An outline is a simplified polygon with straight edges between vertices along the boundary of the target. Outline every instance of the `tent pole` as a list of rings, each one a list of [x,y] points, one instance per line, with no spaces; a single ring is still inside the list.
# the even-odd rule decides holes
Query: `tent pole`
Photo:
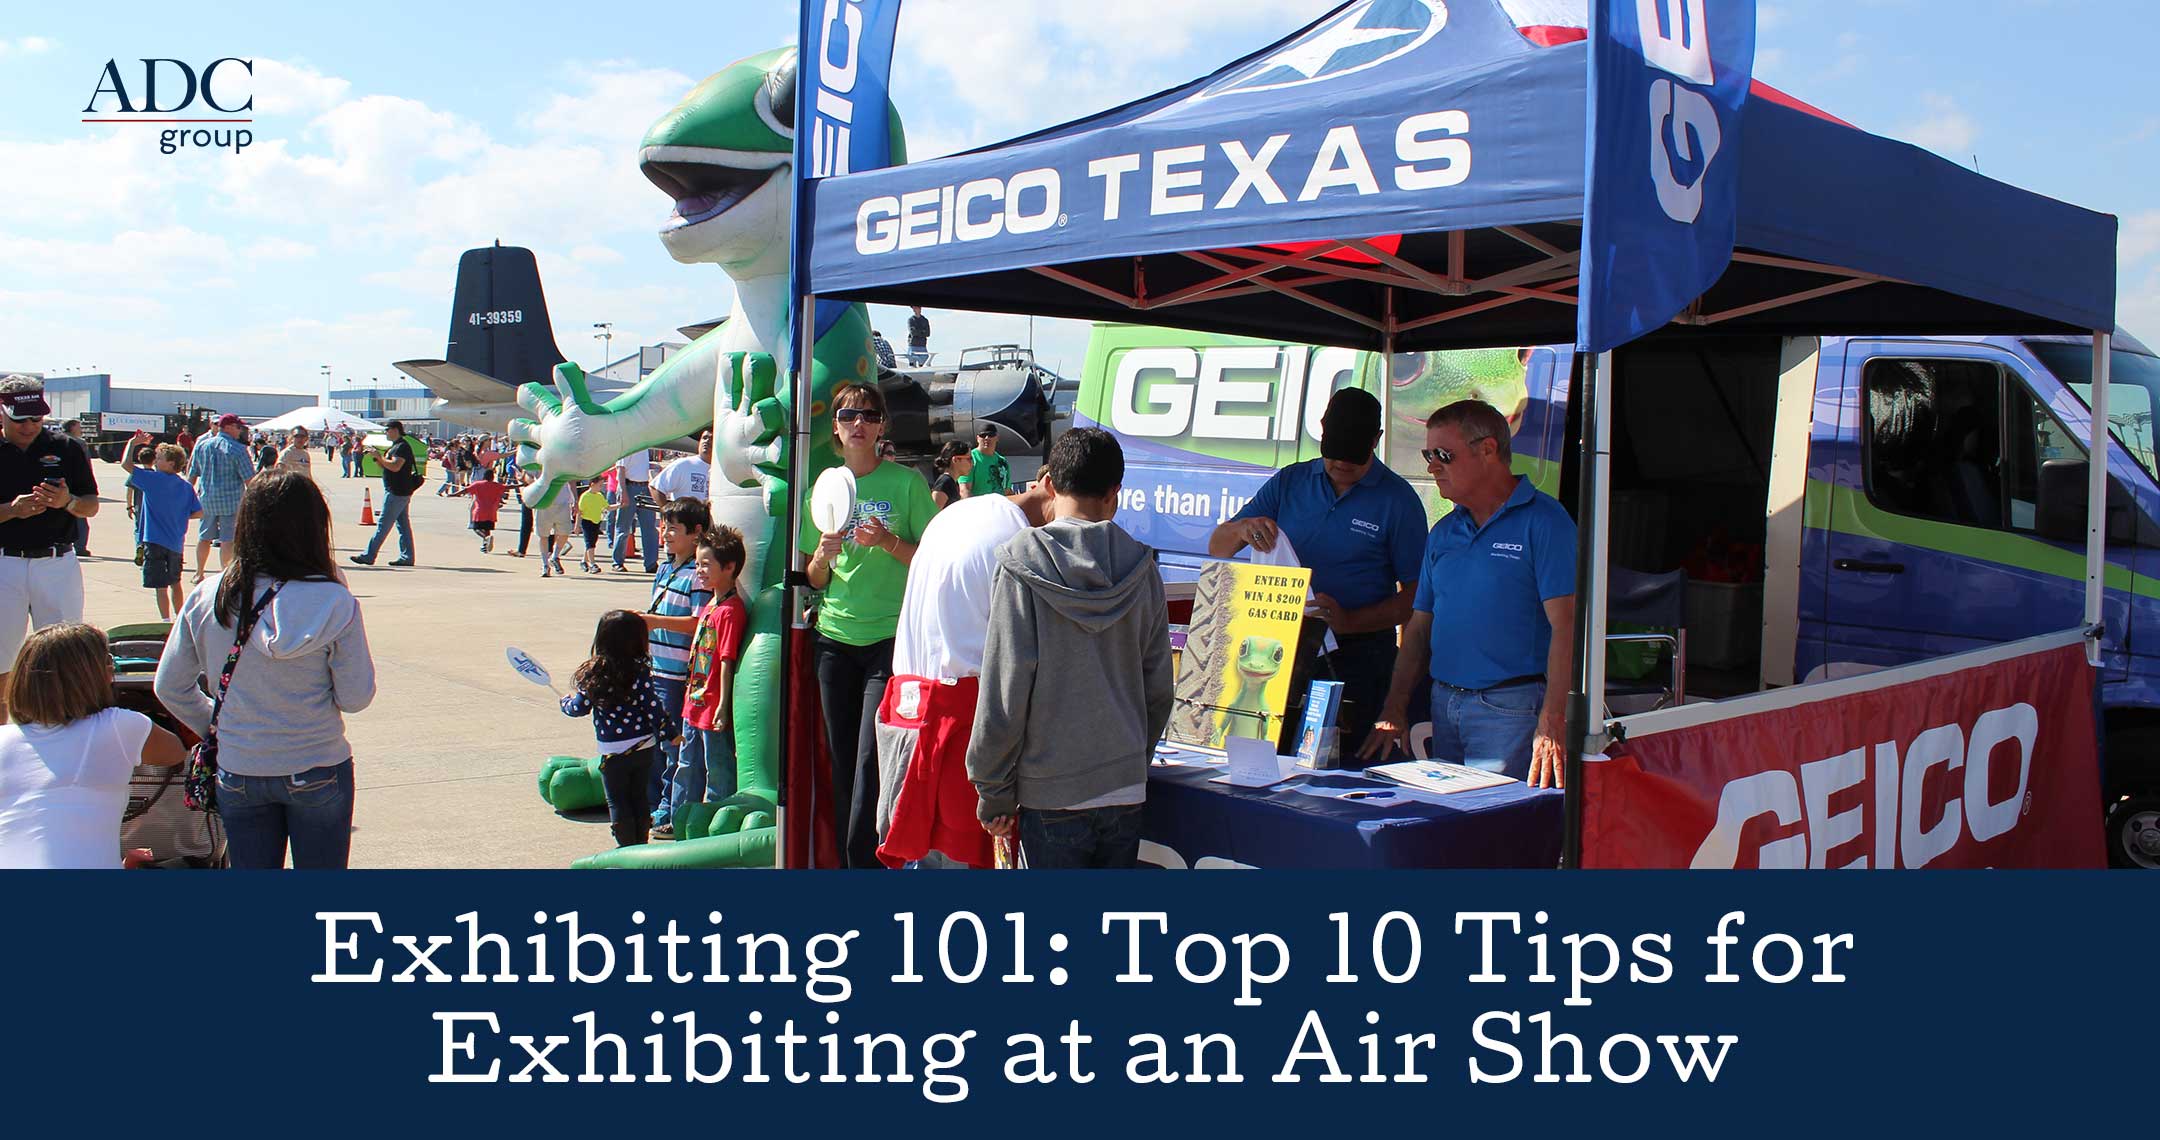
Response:
[[[1564,767],[1565,827],[1561,866],[1570,870],[1581,867],[1583,755],[1602,751],[1606,744],[1601,712],[1604,701],[1604,622],[1608,534],[1607,511],[1607,462],[1610,451],[1610,352],[1583,358],[1583,379],[1575,391],[1579,424],[1579,454],[1576,519],[1578,530],[1577,575],[1572,686],[1568,702],[1568,723]]]
[[[2092,426],[2088,462],[2088,504],[2084,624],[2087,630],[2086,653],[2089,666],[2102,665],[2102,627],[2106,569],[2105,550],[2107,513],[2107,462],[2110,434],[2108,416],[2112,333],[2095,331],[2093,338],[2092,386],[2089,402]]]
[[[780,589],[785,621],[776,690],[779,710],[777,739],[779,771],[776,786],[775,824],[779,837],[774,865],[779,870],[788,868],[788,778],[793,740],[791,730],[795,680],[793,673],[796,646],[803,635],[801,583],[806,582],[806,563],[799,541],[801,503],[807,488],[816,297],[805,293],[794,316],[797,339],[794,374],[791,381],[788,450],[789,479],[782,518],[785,529],[781,539],[788,554],[787,571]],[[804,806],[812,812],[804,865],[814,868],[816,848],[814,802]]]

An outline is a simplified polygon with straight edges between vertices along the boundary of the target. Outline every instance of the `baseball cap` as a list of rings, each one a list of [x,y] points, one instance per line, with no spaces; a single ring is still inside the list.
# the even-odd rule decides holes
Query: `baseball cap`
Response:
[[[0,414],[11,420],[20,421],[43,418],[50,413],[50,407],[42,390],[11,393],[0,396]]]
[[[216,426],[221,429],[227,426],[245,426],[241,417],[232,413],[225,413],[218,418]]]
[[[1374,395],[1359,389],[1342,389],[1334,393],[1325,409],[1321,422],[1321,453],[1324,458],[1346,463],[1361,464],[1371,460],[1381,427],[1381,407]]]
[[[975,434],[977,438],[988,437],[995,437],[998,433],[996,427],[989,425],[985,425],[978,428]]]

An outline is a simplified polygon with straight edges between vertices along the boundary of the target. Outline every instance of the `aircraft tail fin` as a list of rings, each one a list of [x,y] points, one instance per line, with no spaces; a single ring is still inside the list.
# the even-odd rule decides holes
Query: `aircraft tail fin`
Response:
[[[555,366],[565,360],[555,341],[535,257],[529,249],[497,245],[468,250],[461,256],[455,287],[446,354],[448,364],[511,384],[548,381]]]

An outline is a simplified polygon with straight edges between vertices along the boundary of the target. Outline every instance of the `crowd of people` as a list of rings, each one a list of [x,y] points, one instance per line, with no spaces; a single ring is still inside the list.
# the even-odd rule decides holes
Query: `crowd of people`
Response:
[[[991,866],[1005,853],[1031,867],[1126,867],[1136,862],[1148,766],[1171,714],[1170,629],[1154,552],[1115,523],[1125,455],[1110,432],[1080,427],[1061,434],[1034,482],[1015,488],[994,427],[938,456],[934,483],[888,456],[885,399],[875,385],[841,384],[831,396],[833,441],[856,486],[847,521],[823,534],[805,518],[816,680],[832,767],[827,809],[844,867]],[[1573,625],[1573,525],[1563,507],[1512,472],[1508,422],[1487,404],[1457,401],[1429,416],[1422,456],[1439,492],[1459,508],[1428,529],[1418,495],[1377,457],[1382,408],[1370,393],[1344,389],[1324,409],[1320,458],[1283,468],[1208,538],[1209,553],[1289,555],[1312,571],[1311,599],[1293,662],[1290,722],[1314,677],[1343,683],[1341,726],[1354,763],[1403,750],[1413,695],[1428,688],[1435,758],[1487,760],[1537,786],[1559,783],[1565,690],[1546,681],[1565,669]],[[238,866],[339,866],[346,860],[353,780],[341,714],[367,707],[375,687],[363,621],[331,553],[328,506],[313,481],[306,433],[251,452],[244,423],[229,415],[192,447],[130,445],[123,458],[147,585],[175,626],[157,672],[157,697],[192,734],[216,742],[218,797]],[[535,509],[525,477],[487,437],[420,452],[395,420],[371,453],[385,483],[380,522],[357,564],[371,564],[395,528],[401,566],[414,563],[408,503],[421,486],[419,454],[442,461],[446,494],[467,498],[482,550],[491,552],[500,508],[514,496],[522,511],[518,556],[538,534],[543,576],[561,575],[568,544],[583,539],[585,571],[598,573],[603,548],[621,571],[635,530],[653,588],[646,608],[605,613],[564,712],[594,717],[614,836],[621,845],[671,838],[683,807],[735,794],[730,695],[747,619],[737,588],[745,540],[708,513],[712,434],[657,474],[643,451]],[[93,684],[71,660],[103,653],[103,635],[83,625],[77,525],[97,513],[97,488],[82,444],[42,425],[49,410],[36,380],[0,380],[0,611],[1,707],[16,709],[0,738],[0,862],[65,860],[135,763],[175,763],[176,743],[116,708],[107,667]],[[193,591],[179,589],[188,523],[200,522]],[[218,546],[221,572],[206,576],[209,546]],[[44,823],[40,803],[75,823]]]

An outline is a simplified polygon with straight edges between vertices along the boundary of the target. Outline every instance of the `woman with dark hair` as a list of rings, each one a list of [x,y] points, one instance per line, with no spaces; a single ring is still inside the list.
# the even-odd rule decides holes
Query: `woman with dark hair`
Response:
[[[199,735],[208,735],[215,717],[218,771],[215,791],[235,867],[274,869],[284,867],[289,847],[294,868],[342,868],[348,863],[354,790],[352,753],[343,733],[343,713],[362,711],[375,695],[375,675],[360,610],[334,561],[328,506],[311,478],[278,470],[250,482],[238,508],[231,564],[196,587],[183,605],[156,674],[155,692],[164,705]]]
[[[817,624],[816,669],[833,767],[832,797],[845,867],[878,869],[876,816],[879,788],[875,725],[891,670],[894,640],[910,562],[922,533],[937,509],[922,478],[913,469],[878,457],[887,408],[878,388],[850,382],[835,387],[832,398],[834,432],[844,463],[855,478],[855,499],[848,522],[835,532],[818,536],[807,569],[811,587],[825,591]],[[816,529],[805,519],[805,545]]]
[[[961,481],[969,475],[972,469],[971,450],[963,443],[956,440],[946,442],[933,463],[938,476],[931,484],[931,498],[940,511],[966,495],[967,484]]]

